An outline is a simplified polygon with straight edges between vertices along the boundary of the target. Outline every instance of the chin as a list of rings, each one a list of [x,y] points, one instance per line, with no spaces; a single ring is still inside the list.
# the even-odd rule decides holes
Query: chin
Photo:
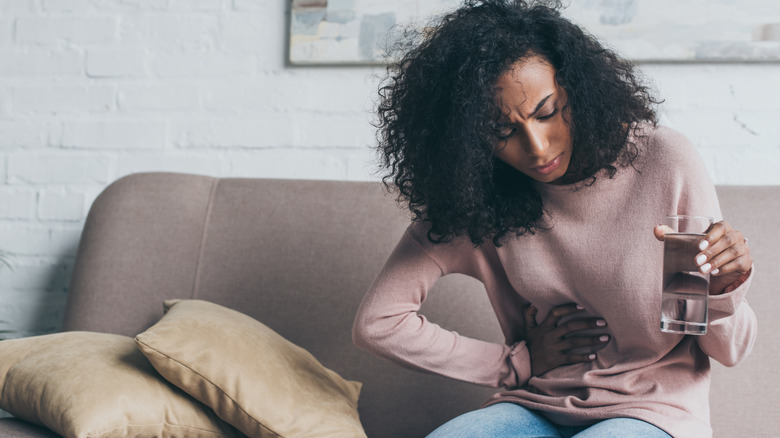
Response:
[[[540,182],[548,184],[561,184],[560,180],[563,178],[563,174],[558,176],[554,176],[547,178],[543,180],[539,180]]]

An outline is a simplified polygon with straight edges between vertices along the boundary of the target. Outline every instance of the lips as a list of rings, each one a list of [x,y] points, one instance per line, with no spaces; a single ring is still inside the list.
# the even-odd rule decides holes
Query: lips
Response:
[[[535,171],[541,174],[548,174],[553,172],[558,169],[561,163],[563,153],[554,159],[547,163],[533,168]]]

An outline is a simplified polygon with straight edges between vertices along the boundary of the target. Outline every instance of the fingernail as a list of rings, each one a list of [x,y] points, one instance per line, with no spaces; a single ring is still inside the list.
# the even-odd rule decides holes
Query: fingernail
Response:
[[[701,265],[707,261],[707,257],[705,254],[701,254],[696,257],[696,263],[697,265]]]
[[[715,268],[717,269],[715,269],[710,273],[713,275],[717,275],[719,273],[719,269]]]
[[[709,245],[709,242],[706,240],[702,240],[699,245],[699,249],[702,251],[706,249]]]
[[[606,326],[606,321],[604,320],[597,320],[596,323],[597,326],[601,327]]]
[[[590,354],[588,357],[589,360],[594,360],[596,358],[596,354]]]
[[[605,342],[609,340],[609,336],[607,335],[603,335],[599,337],[599,341],[604,342]]]
[[[701,268],[700,268],[703,273],[706,273],[710,271],[711,267],[712,266],[708,263],[703,265],[702,264]]]

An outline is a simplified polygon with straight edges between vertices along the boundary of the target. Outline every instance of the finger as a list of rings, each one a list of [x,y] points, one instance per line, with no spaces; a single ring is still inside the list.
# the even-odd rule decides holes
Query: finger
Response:
[[[597,357],[596,353],[584,353],[582,354],[569,354],[565,355],[565,362],[561,365],[568,365],[580,363],[586,363],[594,361]]]
[[[749,249],[745,243],[742,233],[738,231],[732,231],[722,235],[717,241],[712,241],[709,247],[696,256],[696,264],[700,266],[700,271],[706,273],[728,263],[728,262],[748,253]]]
[[[536,315],[538,311],[534,305],[530,304],[524,308],[524,317],[526,330],[531,329],[537,326],[536,319]]]
[[[715,242],[719,240],[725,235],[732,229],[729,223],[724,221],[720,221],[711,225],[707,230],[703,239],[700,241],[699,248],[702,251],[704,251],[712,246]]]
[[[713,265],[712,275],[721,276],[736,272],[740,274],[743,274],[749,271],[753,263],[752,257],[748,254],[739,257],[721,266]]]
[[[727,247],[706,261],[700,268],[701,272],[706,272],[717,269],[724,265],[728,264],[732,261],[749,254],[749,249],[742,241],[733,245]]]
[[[657,225],[654,229],[653,231],[655,236],[658,241],[663,241],[664,239],[664,235],[667,233],[675,232],[674,231],[671,227],[664,225]]]
[[[555,328],[562,317],[577,313],[582,311],[583,309],[575,303],[571,303],[555,307],[552,309],[550,311],[542,322],[541,325],[551,329]]]
[[[596,328],[603,328],[607,326],[607,324],[605,320],[601,318],[590,318],[586,319],[578,319],[569,321],[561,325],[555,329],[555,335],[562,338],[580,331]]]
[[[567,339],[561,344],[563,348],[562,351],[578,348],[598,346],[602,346],[610,340],[610,336],[605,334],[595,336],[587,336],[571,337]]]

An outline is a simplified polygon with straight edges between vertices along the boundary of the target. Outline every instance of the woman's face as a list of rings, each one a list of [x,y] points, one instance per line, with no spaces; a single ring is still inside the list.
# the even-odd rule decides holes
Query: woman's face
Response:
[[[562,184],[572,156],[573,142],[569,125],[564,119],[563,108],[567,101],[566,91],[556,83],[554,67],[542,57],[532,56],[514,63],[497,80],[497,99],[502,115],[496,126],[500,140],[496,155],[500,160],[533,179],[543,183]]]

